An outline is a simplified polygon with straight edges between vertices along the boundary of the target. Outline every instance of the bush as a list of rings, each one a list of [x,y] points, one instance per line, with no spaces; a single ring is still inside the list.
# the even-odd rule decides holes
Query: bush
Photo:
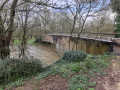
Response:
[[[15,58],[11,59],[0,60],[0,85],[3,84],[14,81],[15,80],[19,78],[21,78],[29,76],[34,75],[42,70],[42,66],[40,61],[34,59],[30,60],[28,58],[20,59],[13,59]]]
[[[68,51],[66,52],[65,52],[62,58],[63,59],[67,61],[71,61],[75,62],[84,61],[87,55],[85,52],[81,51]]]

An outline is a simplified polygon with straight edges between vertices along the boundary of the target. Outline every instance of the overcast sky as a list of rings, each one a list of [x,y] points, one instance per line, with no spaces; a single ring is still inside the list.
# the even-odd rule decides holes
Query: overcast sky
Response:
[[[57,5],[62,5],[66,4],[65,0],[50,0],[50,3],[57,3]],[[116,14],[111,11],[113,10],[108,10],[107,13],[109,17],[110,17],[113,21]],[[58,12],[59,14],[59,10],[51,9],[52,11],[57,13]],[[104,0],[108,2],[106,3],[110,3],[110,0]],[[93,19],[91,18],[91,17],[87,19],[89,20]],[[67,0],[70,2],[72,2],[72,0]],[[42,1],[40,0],[34,0],[37,1]],[[10,0],[11,3],[13,0]],[[5,0],[1,0],[3,1]],[[20,1],[22,0],[18,0]],[[45,0],[41,0],[43,1]],[[70,12],[69,14],[71,14]],[[92,13],[92,12],[91,11],[91,13]]]

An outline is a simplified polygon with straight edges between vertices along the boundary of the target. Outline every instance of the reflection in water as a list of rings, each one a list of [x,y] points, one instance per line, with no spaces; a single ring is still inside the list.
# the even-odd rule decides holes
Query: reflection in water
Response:
[[[49,65],[53,63],[59,59],[60,59],[60,57],[58,53],[56,52],[55,47],[54,45],[48,45],[41,44],[37,45],[29,45],[27,48],[26,52],[27,56],[32,56],[37,59],[38,59],[42,62],[44,66]],[[11,49],[11,57],[18,57],[19,50],[18,50],[17,46],[12,46]]]

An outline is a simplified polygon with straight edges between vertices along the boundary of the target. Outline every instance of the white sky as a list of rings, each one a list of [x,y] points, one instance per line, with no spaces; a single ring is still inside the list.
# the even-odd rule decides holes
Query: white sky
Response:
[[[115,20],[114,19],[116,15],[116,14],[111,11],[113,10],[109,10],[108,9],[107,14],[110,18],[111,20]],[[67,3],[63,0],[50,0],[50,2],[59,4],[60,5],[66,4]],[[91,20],[93,18],[89,18],[86,20]],[[34,0],[37,1],[42,1],[40,0]],[[14,0],[9,0],[11,2]],[[57,11],[58,13],[60,12],[58,11]],[[18,0],[21,1],[23,0]],[[73,0],[68,0],[71,1]],[[5,0],[1,0],[3,1]],[[43,1],[44,1],[45,0],[43,0]]]

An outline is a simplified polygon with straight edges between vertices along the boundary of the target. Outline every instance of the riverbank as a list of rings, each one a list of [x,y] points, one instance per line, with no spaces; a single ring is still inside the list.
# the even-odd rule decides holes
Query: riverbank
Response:
[[[105,79],[102,78],[109,77],[110,79],[111,75],[110,77],[111,72],[115,72],[114,71],[111,67],[116,66],[115,63],[116,61],[117,65],[119,65],[118,63],[119,62],[118,58],[113,59],[108,56],[104,56],[100,57],[93,61],[91,56],[89,56],[86,58],[90,61],[88,61],[77,63],[72,63],[74,62],[68,63],[66,63],[61,60],[57,61],[54,65],[48,68],[44,71],[40,73],[36,76],[31,79],[20,82],[17,83],[17,85],[13,85],[13,87],[11,87],[11,90],[57,90],[55,89],[60,90],[87,90],[85,89],[92,90],[109,90],[111,89],[106,89],[107,86],[104,85],[108,85],[103,83],[103,81],[106,82],[109,80]],[[101,84],[103,89],[99,88],[100,84]],[[117,72],[119,76],[119,69],[117,69],[118,72]],[[112,81],[110,81],[110,83],[115,83]],[[116,78],[116,76],[115,76],[111,78]],[[115,67],[114,69],[116,70]],[[113,89],[116,90],[118,89]],[[118,62],[117,61],[118,59]],[[10,86],[9,87],[10,89]]]

